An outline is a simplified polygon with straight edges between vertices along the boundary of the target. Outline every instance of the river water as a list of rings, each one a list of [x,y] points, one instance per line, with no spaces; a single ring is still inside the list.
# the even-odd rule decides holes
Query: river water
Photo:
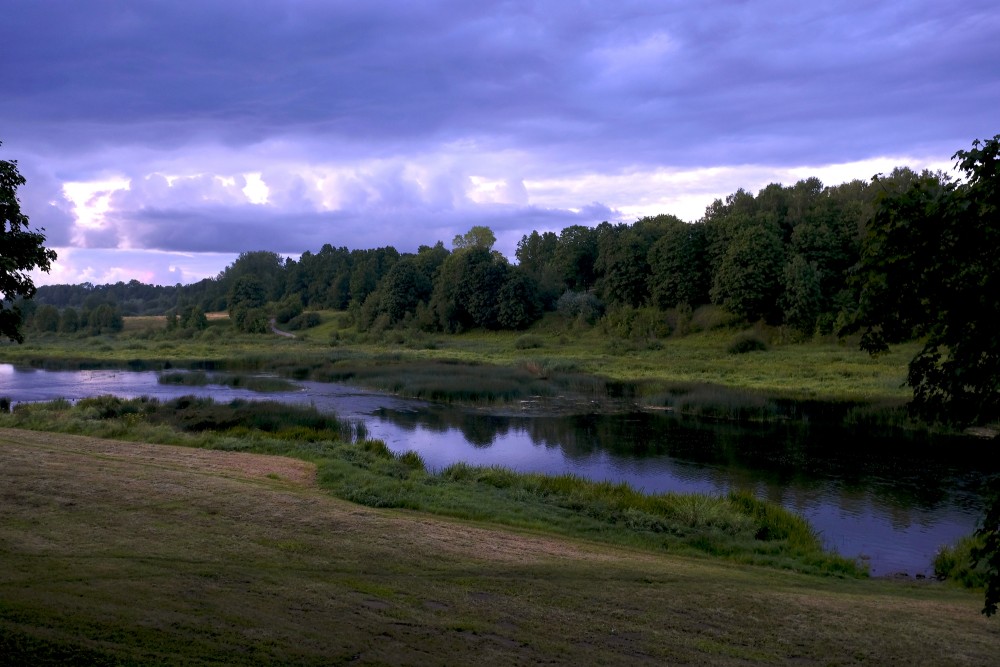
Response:
[[[973,531],[984,509],[982,482],[989,473],[981,451],[990,444],[965,439],[948,441],[911,438],[878,439],[829,427],[790,423],[765,426],[722,424],[647,412],[609,415],[547,416],[498,415],[395,397],[339,383],[296,382],[296,392],[262,393],[216,385],[197,387],[159,384],[157,373],[113,370],[75,371],[43,371],[0,364],[0,396],[23,402],[112,394],[124,397],[150,396],[164,399],[193,394],[227,401],[237,398],[311,404],[344,418],[364,421],[370,437],[383,439],[394,452],[417,451],[432,470],[460,461],[552,474],[570,473],[595,480],[624,481],[645,492],[683,492],[724,493],[732,489],[746,489],[804,515],[820,533],[827,547],[867,562],[873,575],[931,575],[931,560],[939,547]]]

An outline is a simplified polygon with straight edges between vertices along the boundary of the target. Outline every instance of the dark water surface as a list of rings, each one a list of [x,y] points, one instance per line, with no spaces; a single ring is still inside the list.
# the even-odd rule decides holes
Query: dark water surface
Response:
[[[915,437],[876,438],[835,428],[796,423],[762,426],[747,426],[680,418],[666,413],[639,412],[609,415],[549,416],[497,415],[400,398],[342,384],[300,382],[295,392],[261,393],[215,385],[196,387],[159,384],[157,372],[31,370],[0,364],[0,394],[19,402],[113,394],[124,397],[150,396],[164,399],[193,394],[223,401],[241,398],[311,404],[344,418],[364,420],[370,436],[384,440],[393,451],[417,450],[432,470],[460,461],[554,474],[570,473],[596,480],[624,481],[647,492],[687,492],[724,493],[734,488],[749,489],[807,517],[829,547],[846,556],[864,558],[875,576],[899,573],[929,575],[935,551],[973,530],[984,508],[982,482],[988,473],[981,451],[991,444],[967,439],[937,440]]]

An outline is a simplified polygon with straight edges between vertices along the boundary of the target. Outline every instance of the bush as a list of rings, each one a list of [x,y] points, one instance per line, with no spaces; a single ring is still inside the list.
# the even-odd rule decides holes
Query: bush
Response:
[[[596,322],[604,312],[604,304],[595,296],[588,293],[567,291],[556,301],[556,309],[559,314],[569,319],[577,319],[589,324]]]
[[[232,309],[230,313],[230,320],[238,331],[245,333],[267,333],[270,327],[267,310],[263,307],[255,308],[238,307]]]
[[[728,346],[727,351],[731,354],[742,354],[755,351],[766,351],[768,348],[767,343],[755,332],[744,332],[735,336]]]
[[[515,349],[523,350],[524,349],[529,349],[540,348],[543,346],[543,342],[541,338],[534,335],[527,334],[519,337],[515,340],[514,345]]]
[[[296,295],[287,297],[279,303],[275,315],[276,323],[285,324],[294,318],[302,314],[303,310],[303,305],[300,297]]]
[[[602,325],[607,332],[621,339],[646,340],[668,337],[672,331],[663,312],[653,307],[637,308],[625,305],[609,309],[602,321]]]
[[[311,328],[317,326],[322,322],[319,313],[310,311],[298,315],[288,320],[284,327],[286,330],[295,331]]]
[[[731,313],[720,307],[715,305],[703,305],[694,310],[691,314],[689,324],[691,332],[709,331],[730,326],[737,322],[739,318]]]
[[[988,573],[986,563],[981,561],[974,569],[972,565],[972,549],[982,546],[981,540],[973,536],[968,536],[960,539],[956,545],[941,547],[933,560],[934,573],[938,578],[952,580],[967,588],[980,588],[985,587]]]

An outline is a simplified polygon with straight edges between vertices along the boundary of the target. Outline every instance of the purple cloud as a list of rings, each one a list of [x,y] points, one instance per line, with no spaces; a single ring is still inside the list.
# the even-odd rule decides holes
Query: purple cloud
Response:
[[[611,188],[625,175],[653,191],[662,172],[758,168],[745,187],[797,166],[855,163],[887,156],[939,163],[975,139],[997,134],[995,111],[1000,101],[1000,12],[992,1],[809,4],[787,0],[678,4],[647,0],[600,3],[487,2],[353,3],[263,1],[248,6],[220,0],[166,3],[38,1],[9,3],[0,44],[0,136],[3,158],[18,158],[29,181],[23,196],[34,224],[45,227],[54,246],[228,252],[264,247],[294,254],[331,242],[358,248],[397,242],[403,248],[450,237],[474,224],[492,224],[511,253],[517,237],[538,225],[591,224],[637,206],[634,193]],[[131,185],[110,195],[108,210],[83,225],[80,207],[63,186],[125,178]],[[267,201],[261,205],[245,189],[251,174],[267,187]],[[670,192],[640,197],[646,202],[686,200],[676,182]],[[482,182],[520,185],[508,190],[482,190]],[[567,182],[597,184],[590,193]]]

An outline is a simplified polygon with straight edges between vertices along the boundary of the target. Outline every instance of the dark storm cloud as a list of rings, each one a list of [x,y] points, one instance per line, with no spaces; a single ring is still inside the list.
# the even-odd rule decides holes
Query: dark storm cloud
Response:
[[[615,193],[549,187],[541,200],[537,184],[586,179],[588,183],[667,170],[826,165],[891,156],[947,157],[976,138],[998,133],[1000,13],[994,0],[805,3],[797,0],[558,2],[441,0],[437,2],[290,0],[227,1],[9,0],[0,25],[0,134],[4,158],[19,157],[30,182],[23,194],[34,224],[45,226],[53,244],[227,252],[264,247],[295,254],[329,242],[358,248],[397,242],[401,249],[450,237],[474,224],[490,224],[511,250],[521,232],[613,218],[632,202],[609,200]],[[63,184],[128,178],[131,189],[110,194],[111,208],[103,219],[78,225]],[[252,172],[267,186],[267,204],[252,205],[242,190]],[[517,185],[480,197],[473,177]]]
[[[665,159],[704,165],[725,147],[744,162],[816,157],[818,150],[842,160],[896,148],[901,141],[935,141],[943,131],[952,142],[992,130],[1000,24],[994,2],[804,3],[796,2],[632,3],[302,2],[172,2],[168,3],[17,1],[4,38],[5,131],[45,133],[71,151],[119,141],[170,145],[207,138],[240,145],[284,134],[348,139],[352,150],[392,151],[402,144],[472,137],[491,145],[528,143],[586,160],[627,164]],[[30,119],[30,127],[18,127],[17,119]]]
[[[592,204],[579,211],[498,205],[472,208],[466,211],[450,210],[436,211],[418,208],[396,211],[392,210],[280,213],[258,206],[204,208],[182,210],[156,209],[131,212],[126,216],[110,215],[113,226],[85,233],[83,247],[115,247],[121,241],[123,246],[153,248],[176,252],[235,253],[265,249],[296,257],[305,250],[316,251],[325,244],[355,248],[370,248],[391,245],[402,251],[415,252],[418,246],[443,241],[448,248],[455,234],[477,225],[490,226],[499,238],[506,237],[505,251],[512,249],[526,229],[557,230],[576,224],[593,224],[594,220],[616,219],[616,212],[600,204]],[[108,234],[114,236],[115,242],[109,242]]]

